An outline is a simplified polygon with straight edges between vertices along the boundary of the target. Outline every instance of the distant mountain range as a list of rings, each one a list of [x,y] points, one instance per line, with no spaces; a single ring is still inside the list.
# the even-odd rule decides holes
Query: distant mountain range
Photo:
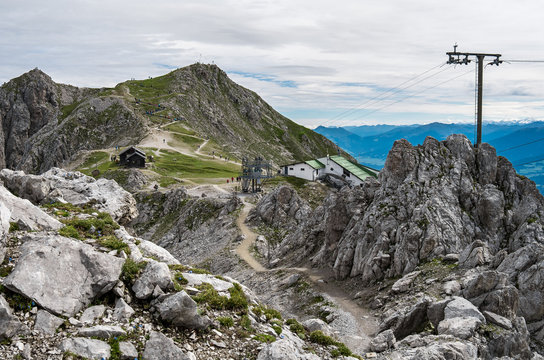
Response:
[[[473,143],[475,138],[475,125],[463,123],[457,124],[431,123],[423,125],[371,125],[336,127],[319,127],[314,130],[325,136],[350,153],[361,163],[376,168],[380,168],[384,165],[387,155],[395,140],[404,138],[414,145],[423,143],[427,136],[431,136],[439,140],[443,140],[451,134],[465,134]],[[529,177],[536,183],[540,191],[544,194],[544,121],[535,121],[533,122],[502,122],[484,123],[482,133],[482,141],[490,144],[497,149],[497,154],[508,158],[519,174]]]

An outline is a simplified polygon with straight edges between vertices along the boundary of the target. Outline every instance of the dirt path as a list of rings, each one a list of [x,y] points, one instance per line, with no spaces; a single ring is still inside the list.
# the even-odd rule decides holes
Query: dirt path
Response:
[[[338,307],[338,316],[334,321],[329,324],[334,330],[341,341],[345,343],[352,351],[362,354],[367,351],[372,336],[376,334],[378,330],[378,320],[366,309],[361,307],[352,300],[350,295],[332,281],[328,281],[333,277],[323,270],[310,269],[305,267],[265,269],[252,255],[251,250],[258,236],[244,223],[248,215],[254,205],[247,203],[242,199],[244,206],[241,211],[236,223],[244,236],[244,241],[236,248],[236,252],[255,272],[277,271],[279,270],[300,273],[306,275],[313,285],[314,289],[324,294],[332,304]]]
[[[188,149],[187,150],[176,147],[169,146],[169,142],[174,141],[171,132],[166,131],[159,129],[152,129],[148,135],[136,146],[141,147],[145,147],[152,148],[165,149],[177,152],[187,156],[196,157],[194,153]]]
[[[202,148],[208,144],[209,140],[210,139],[207,139],[196,149],[195,153],[199,155],[206,156],[208,155],[203,154],[200,152]]]
[[[244,236],[244,239],[241,244],[237,247],[236,252],[247,264],[257,272],[269,271],[261,265],[250,253],[252,247],[257,237],[257,234],[250,230],[248,226],[244,223],[250,211],[254,206],[242,200],[244,205],[245,205],[242,209],[236,223],[239,228]]]

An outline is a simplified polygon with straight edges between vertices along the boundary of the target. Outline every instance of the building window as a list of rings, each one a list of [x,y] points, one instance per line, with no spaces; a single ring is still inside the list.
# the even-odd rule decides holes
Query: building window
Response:
[[[289,170],[294,170],[294,168],[292,167],[290,167]]]
[[[302,168],[299,170],[304,171],[305,171],[305,168]]]
[[[331,166],[330,171],[334,171],[334,170]]]
[[[347,177],[350,177],[350,172],[348,171],[344,168],[343,171],[343,175]]]

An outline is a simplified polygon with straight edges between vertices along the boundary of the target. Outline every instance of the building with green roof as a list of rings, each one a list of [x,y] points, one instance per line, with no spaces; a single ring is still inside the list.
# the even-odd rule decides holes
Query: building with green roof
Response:
[[[362,184],[366,178],[371,177],[377,178],[379,171],[375,169],[353,162],[339,155],[334,155],[316,159],[281,166],[281,174],[284,175],[299,177],[307,180],[314,181],[328,174],[332,174],[344,178],[351,186],[357,186]]]

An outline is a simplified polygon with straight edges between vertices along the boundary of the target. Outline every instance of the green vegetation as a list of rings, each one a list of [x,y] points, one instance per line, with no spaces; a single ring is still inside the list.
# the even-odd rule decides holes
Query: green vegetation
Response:
[[[124,251],[126,255],[130,255],[131,253],[130,247],[126,243],[119,239],[115,236],[111,235],[103,237],[99,240],[99,244],[103,246],[113,250]]]
[[[71,104],[63,106],[61,109],[62,114],[61,117],[62,120],[69,116],[81,103],[81,101],[76,101]]]
[[[337,347],[337,349],[332,350],[330,354],[334,357],[337,357],[341,355],[344,356],[352,356],[361,359],[359,356],[353,354],[349,348],[344,344],[327,335],[323,334],[323,332],[319,330],[315,330],[317,331],[312,332],[309,337],[310,341],[324,346],[328,346],[333,345]]]
[[[290,329],[293,333],[297,334],[298,338],[305,339],[306,335],[306,331],[302,324],[301,324],[295,319],[288,319],[286,322],[287,325],[289,325]]]
[[[176,122],[168,125],[163,128],[163,129],[183,134],[190,135],[196,135],[196,132],[184,126],[180,122]]]
[[[185,278],[181,272],[176,272],[173,279],[174,284],[174,288],[176,291],[180,291],[184,289],[183,285],[186,285],[188,282],[189,281]]]
[[[246,297],[240,285],[236,283],[232,284],[235,285],[229,289],[230,297],[222,296],[213,288],[213,286],[207,283],[204,283],[197,287],[202,291],[192,298],[198,303],[206,303],[210,308],[218,310],[236,310],[245,313],[247,312],[248,302]]]
[[[4,287],[2,291],[6,300],[12,309],[16,310],[25,311],[29,311],[36,304],[32,300],[20,294],[14,292]]]
[[[127,258],[122,268],[121,279],[126,282],[132,284],[148,263],[144,261],[140,262],[136,262],[130,258]]]
[[[280,312],[274,309],[268,307],[264,305],[260,304],[261,305],[254,306],[252,309],[253,313],[259,317],[264,314],[267,320],[270,321],[271,319],[275,319],[282,320],[282,317]]]
[[[203,142],[204,141],[203,139],[188,135],[174,133],[173,136],[175,140],[187,145],[196,150]]]
[[[97,216],[93,218],[85,219],[76,218],[63,220],[62,221],[65,225],[65,227],[59,230],[59,234],[77,239],[90,238],[98,238],[102,236],[112,236],[115,230],[119,229],[119,225],[115,223],[109,214],[104,212],[99,212]]]
[[[10,226],[9,227],[9,231],[10,233],[15,231],[19,231],[20,229],[20,227],[18,223],[16,222],[9,222]]]
[[[245,330],[247,331],[251,331],[255,330],[251,327],[251,320],[250,320],[248,315],[246,314],[244,314],[241,318],[240,322],[240,326]]]
[[[261,333],[254,335],[254,339],[261,342],[266,343],[271,343],[275,341],[277,339],[273,336],[268,334]]]
[[[6,264],[7,265],[4,265],[0,266],[0,277],[5,277],[9,275],[12,271],[13,269],[14,268],[10,266]]]
[[[66,225],[68,226],[65,226],[58,231],[61,236],[69,237],[77,239],[81,239],[80,233],[76,228],[71,225]]]
[[[154,171],[163,176],[190,178],[228,178],[236,176],[240,169],[238,165],[218,160],[207,160],[186,155],[173,151],[161,149],[155,160],[154,167]]]
[[[234,320],[231,318],[233,317],[218,317],[217,319],[221,326],[224,327],[228,328],[234,326]]]
[[[172,265],[168,265],[170,270],[175,271],[182,272],[186,272],[198,274],[211,274],[211,272],[205,269],[189,267],[189,266],[178,264],[170,264]]]
[[[171,185],[180,183],[180,180],[177,179],[173,177],[167,176],[162,176],[161,178],[160,176],[159,185],[164,188],[165,188]]]

